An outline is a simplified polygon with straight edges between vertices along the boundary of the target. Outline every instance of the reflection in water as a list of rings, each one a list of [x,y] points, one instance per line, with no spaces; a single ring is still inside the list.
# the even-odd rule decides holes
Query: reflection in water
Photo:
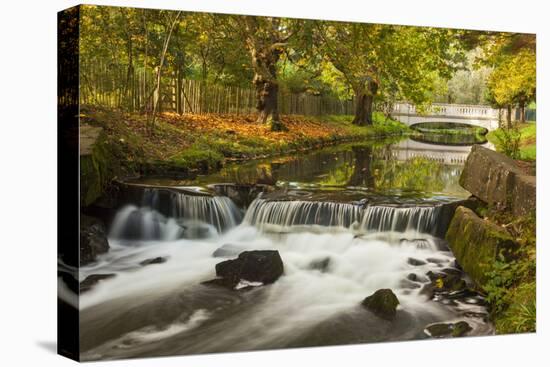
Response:
[[[314,346],[428,338],[425,328],[432,323],[466,321],[473,329],[469,335],[493,334],[482,297],[466,290],[432,298],[429,274],[441,272],[467,279],[458,267],[443,238],[454,202],[469,195],[457,182],[470,147],[449,147],[404,140],[383,145],[370,143],[342,145],[304,154],[251,162],[229,164],[219,172],[192,180],[142,179],[134,182],[158,187],[139,187],[142,196],[137,204],[120,210],[111,229],[110,250],[96,263],[80,268],[80,281],[93,274],[115,274],[80,296],[80,346],[84,360]],[[216,264],[236,257],[245,250],[278,250],[284,263],[284,274],[273,284],[240,291],[200,284],[215,277]],[[388,322],[365,310],[360,304],[364,298],[381,288],[392,288],[400,302],[395,320]],[[255,191],[251,203],[237,203],[236,196],[226,194],[241,184],[277,184],[265,192]],[[225,188],[225,196],[210,188]]]
[[[211,175],[198,177],[197,181],[204,185],[223,182],[247,184],[262,183],[276,183],[281,187],[287,187],[324,190],[345,189],[361,190],[382,195],[409,195],[414,194],[421,197],[443,196],[447,197],[466,198],[469,194],[459,186],[458,181],[464,162],[470,150],[469,146],[460,147],[434,146],[407,139],[397,143],[385,145],[376,145],[372,143],[350,144],[329,148],[303,155],[294,155],[272,160],[266,160],[229,164],[220,171]]]
[[[487,142],[486,134],[488,133],[487,128],[460,123],[436,122],[425,122],[412,125],[411,128],[417,132],[412,138],[414,140],[427,143],[450,145],[464,145],[483,144]]]

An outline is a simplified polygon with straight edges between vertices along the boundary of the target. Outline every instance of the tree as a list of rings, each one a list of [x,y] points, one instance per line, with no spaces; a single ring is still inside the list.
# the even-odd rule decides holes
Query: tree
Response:
[[[352,90],[356,100],[356,109],[353,123],[359,125],[372,125],[373,102],[379,93],[407,99],[420,106],[429,102],[435,88],[437,76],[449,78],[454,66],[453,62],[459,50],[451,43],[455,31],[426,28],[368,24],[315,21],[317,44],[320,51],[342,75]]]
[[[536,92],[536,56],[534,51],[524,49],[513,55],[506,57],[490,75],[488,81],[488,85],[491,90],[493,98],[497,105],[506,105],[510,110],[510,106],[517,103],[520,109],[520,118],[521,122],[525,122],[525,105],[534,100]],[[511,115],[509,111],[508,116],[508,123],[511,123]]]
[[[278,81],[277,64],[289,46],[289,41],[295,34],[299,28],[300,21],[282,18],[245,16],[235,16],[230,18],[231,30],[240,36],[240,40],[249,54],[254,75],[252,82],[256,91],[257,109],[259,114],[257,119],[258,123],[269,124],[273,131],[286,130],[279,117],[278,99],[279,85]]]
[[[506,107],[507,111],[507,124],[510,128],[512,121],[511,111],[513,105],[518,105],[520,109],[520,120],[525,123],[525,106],[536,99],[536,40],[535,35],[529,34],[507,33],[499,33],[486,36],[482,43],[484,53],[479,63],[493,67],[493,71],[488,78],[488,100],[499,108]]]

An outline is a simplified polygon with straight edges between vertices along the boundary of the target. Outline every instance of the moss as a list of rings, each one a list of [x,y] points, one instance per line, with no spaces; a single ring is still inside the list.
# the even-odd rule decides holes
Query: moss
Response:
[[[382,318],[387,320],[391,320],[395,318],[396,313],[396,309],[399,304],[399,300],[395,295],[390,289],[380,289],[373,294],[367,297],[363,300],[362,305],[363,306],[378,316]]]
[[[472,211],[464,207],[457,207],[446,234],[446,239],[458,262],[470,276],[479,288],[482,288],[488,279],[487,273],[491,271],[500,251],[511,252],[516,246],[515,242],[506,230],[493,223],[481,219]]]
[[[111,181],[115,174],[115,161],[113,152],[105,134],[101,133],[93,146],[91,154],[80,157],[80,200],[82,206],[88,206],[98,199],[102,194]]]
[[[195,144],[172,157],[168,162],[176,166],[187,169],[198,169],[202,171],[209,171],[221,167],[224,158],[221,153],[211,148]]]

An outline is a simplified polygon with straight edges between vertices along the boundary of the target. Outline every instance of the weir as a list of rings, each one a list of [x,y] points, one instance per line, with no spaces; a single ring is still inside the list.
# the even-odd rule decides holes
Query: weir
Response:
[[[185,236],[199,237],[201,233],[221,233],[239,224],[242,220],[242,212],[233,202],[230,198],[223,196],[195,195],[173,190],[145,188],[142,193],[140,207],[133,205],[127,205],[117,213],[110,233],[114,238],[141,239],[148,240],[153,239],[172,240]]]
[[[348,228],[356,232],[384,232],[391,231],[402,232],[410,230],[422,233],[435,234],[438,229],[437,223],[444,211],[444,205],[402,207],[378,205],[374,206],[365,206],[347,203],[304,201],[271,201],[263,199],[256,199],[247,211],[243,222],[264,229],[272,228],[276,226],[284,228],[305,225],[313,225]]]

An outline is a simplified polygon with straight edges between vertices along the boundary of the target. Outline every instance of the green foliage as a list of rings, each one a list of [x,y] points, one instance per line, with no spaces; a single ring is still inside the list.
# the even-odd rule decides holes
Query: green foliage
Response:
[[[474,67],[475,60],[481,56],[481,49],[478,47],[466,53],[466,61],[462,68],[455,72],[451,79],[447,80],[442,79],[440,82],[446,84],[442,94],[441,91],[435,98],[437,102],[447,103],[470,104],[485,104],[487,91],[487,79],[492,69],[487,66],[482,66]]]
[[[498,145],[501,151],[506,155],[514,159],[520,159],[520,143],[521,135],[520,131],[515,127],[511,128],[505,128],[500,130],[500,133],[496,134],[495,136],[498,142]]]
[[[478,65],[492,66],[493,70],[488,79],[487,101],[498,107],[504,107],[508,105],[517,105],[524,106],[535,100],[536,92],[536,36],[531,34],[507,33],[497,33],[486,36],[481,44],[483,49],[483,57],[479,58]]]
[[[510,257],[506,259],[500,254],[491,271],[487,273],[488,281],[484,287],[490,307],[492,317],[495,322],[497,333],[502,334],[507,333],[530,332],[535,331],[536,323],[536,222],[535,212],[529,215],[516,217],[509,213],[488,208],[484,211],[490,220],[505,226],[513,237],[519,242],[518,250]]]
[[[325,79],[346,83],[358,97],[365,93],[375,95],[379,94],[386,100],[406,99],[416,104],[421,108],[429,102],[437,86],[438,77],[450,78],[454,66],[453,62],[459,54],[458,43],[452,41],[460,33],[456,31],[426,28],[368,24],[315,21],[317,52],[323,55],[340,74],[340,78],[329,68],[325,67]]]
[[[487,135],[488,140],[494,144],[495,144],[497,150],[515,159],[530,160],[528,161],[536,160],[536,123],[528,123],[526,124],[517,125],[509,129],[503,128],[498,129],[491,132]]]
[[[516,54],[505,57],[490,76],[488,85],[491,90],[492,94],[497,105],[502,106],[515,103],[521,101],[525,104],[533,99],[535,95],[536,83],[536,57],[534,51],[526,50],[522,50]]]
[[[508,290],[517,279],[517,263],[513,262],[509,263],[505,260],[503,255],[499,253],[499,259],[493,264],[493,268],[487,275],[488,281],[484,287],[484,291],[487,292],[486,300],[488,301],[491,306],[491,311],[495,314],[502,312],[508,305],[506,301],[506,295],[508,294]]]

